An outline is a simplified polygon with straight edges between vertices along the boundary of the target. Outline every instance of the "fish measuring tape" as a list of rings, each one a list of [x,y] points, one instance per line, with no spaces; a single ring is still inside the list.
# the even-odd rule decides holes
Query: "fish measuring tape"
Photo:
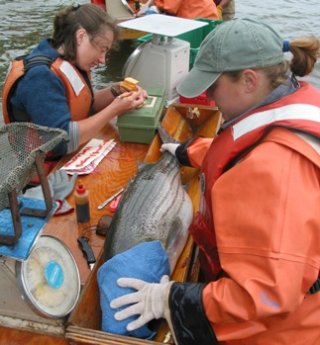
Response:
[[[74,259],[70,251],[61,241],[54,237],[50,236],[40,236],[26,260],[22,261],[13,260],[12,258],[1,256],[0,261],[0,287],[1,291],[0,304],[0,325],[5,326],[24,329],[36,330],[43,333],[64,334],[64,324],[65,318],[74,308],[79,298],[81,285],[79,273]]]

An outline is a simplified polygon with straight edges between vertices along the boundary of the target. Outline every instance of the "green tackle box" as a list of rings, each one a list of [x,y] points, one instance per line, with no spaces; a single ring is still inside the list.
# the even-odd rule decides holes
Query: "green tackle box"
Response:
[[[151,142],[160,123],[165,103],[165,92],[163,89],[155,88],[147,88],[146,90],[149,96],[143,107],[129,112],[117,118],[117,124],[121,141],[126,142],[143,143],[148,144]]]

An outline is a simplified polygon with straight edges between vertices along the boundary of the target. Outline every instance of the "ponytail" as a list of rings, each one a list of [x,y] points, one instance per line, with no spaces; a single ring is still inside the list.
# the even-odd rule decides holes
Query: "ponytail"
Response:
[[[301,77],[305,76],[311,73],[314,68],[318,58],[320,57],[320,40],[313,36],[308,37],[293,39],[290,43],[289,51],[292,53],[293,57],[290,64],[290,68],[294,75]]]

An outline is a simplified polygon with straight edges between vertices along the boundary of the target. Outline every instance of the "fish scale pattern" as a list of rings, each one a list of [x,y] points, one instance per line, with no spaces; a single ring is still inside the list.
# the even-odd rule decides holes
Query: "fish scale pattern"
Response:
[[[134,179],[131,181],[126,189],[111,223],[105,245],[105,259],[107,260],[115,255],[124,251],[139,243],[148,241],[159,240],[163,245],[168,255],[171,269],[173,269],[180,254],[186,242],[188,235],[188,228],[192,220],[192,203],[181,182],[179,165],[175,157],[168,153],[164,153],[162,157],[158,162],[144,165],[140,167]]]

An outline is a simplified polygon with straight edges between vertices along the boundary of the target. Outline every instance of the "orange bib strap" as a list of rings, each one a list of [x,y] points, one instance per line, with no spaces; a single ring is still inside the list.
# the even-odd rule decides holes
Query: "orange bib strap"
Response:
[[[46,56],[35,56],[31,58],[27,59],[26,56],[28,55],[23,55],[18,57],[11,61],[9,67],[6,78],[4,82],[2,94],[3,116],[5,125],[15,121],[12,111],[10,103],[10,99],[13,93],[18,82],[29,69],[36,65],[41,64],[45,64],[50,66],[54,60]]]
[[[14,86],[21,77],[23,76],[25,72],[24,63],[23,59],[18,60],[18,59],[10,62],[10,64],[4,84],[3,89],[2,95],[3,113],[4,123],[7,124],[13,121],[11,121],[11,120],[9,108],[10,108],[9,104],[9,100],[14,89]]]
[[[274,128],[266,138],[265,141],[272,141],[288,147],[294,150],[307,158],[312,162],[320,169],[320,156],[316,149],[312,145],[312,140],[317,140],[316,137],[312,136],[308,134],[299,134],[286,129],[278,128]],[[320,147],[320,137],[318,140],[319,149]]]

